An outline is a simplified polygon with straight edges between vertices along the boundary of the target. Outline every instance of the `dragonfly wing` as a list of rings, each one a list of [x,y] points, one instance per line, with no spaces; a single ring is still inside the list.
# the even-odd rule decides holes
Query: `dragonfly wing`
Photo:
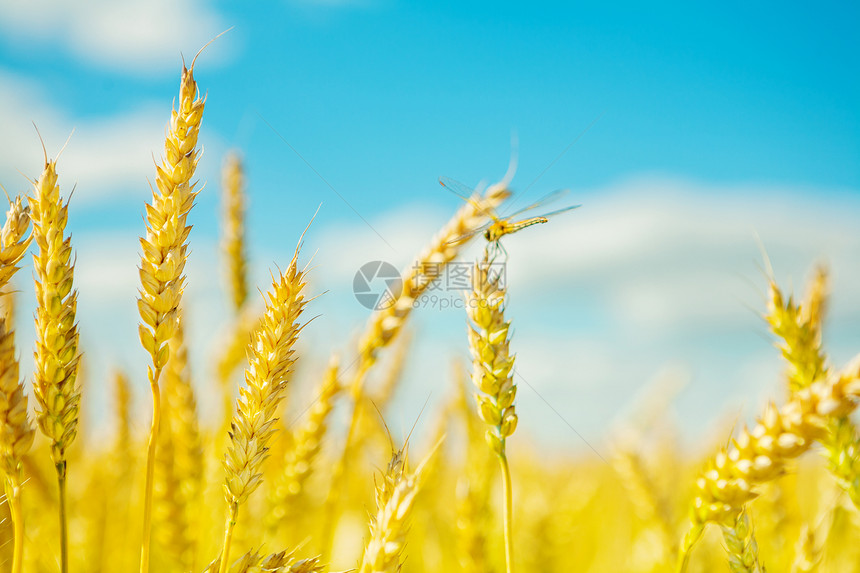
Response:
[[[541,217],[548,218],[552,217],[558,214],[568,211],[581,207],[578,203],[577,205],[573,205],[546,213],[542,214]]]
[[[567,195],[571,191],[565,188],[555,190],[541,197],[531,204],[505,216],[505,218],[511,218],[523,213],[553,202]]]
[[[473,206],[482,215],[495,221],[499,219],[494,212],[481,206],[481,203],[475,200],[474,198],[478,191],[469,187],[461,182],[445,177],[441,177],[438,182],[448,190],[458,196],[465,201]]]
[[[442,177],[438,180],[441,185],[451,192],[468,202],[475,192],[475,190],[458,181],[446,177]]]
[[[458,244],[463,242],[471,238],[476,235],[485,231],[491,226],[493,222],[490,222],[479,227],[468,233],[459,236],[449,241],[448,240],[448,244]]]

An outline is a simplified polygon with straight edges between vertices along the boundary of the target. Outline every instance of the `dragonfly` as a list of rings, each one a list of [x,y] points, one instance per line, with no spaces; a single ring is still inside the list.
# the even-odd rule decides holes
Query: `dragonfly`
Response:
[[[513,219],[525,213],[557,200],[568,193],[570,189],[558,189],[547,194],[531,204],[508,215],[501,217],[492,212],[481,209],[491,220],[487,223],[470,232],[449,241],[454,244],[462,242],[481,232],[488,242],[503,250],[500,244],[500,239],[506,235],[512,234],[528,227],[548,222],[551,217],[577,208],[582,205],[572,205],[535,216],[528,216],[515,221]],[[442,186],[469,203],[476,204],[473,198],[474,191],[464,184],[443,176],[439,181]]]

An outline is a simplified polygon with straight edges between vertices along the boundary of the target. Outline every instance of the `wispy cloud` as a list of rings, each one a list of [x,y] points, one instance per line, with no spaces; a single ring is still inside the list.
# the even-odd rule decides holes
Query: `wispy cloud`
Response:
[[[321,7],[334,7],[357,6],[367,6],[372,4],[375,0],[291,0],[292,3],[298,5],[314,7],[314,6]]]
[[[74,54],[86,62],[127,74],[146,73],[174,68],[180,51],[190,55],[218,33],[227,27],[210,3],[197,0],[86,0],[71,2],[60,0],[34,0],[26,2],[0,2],[0,27],[7,38],[13,41],[40,42]],[[218,47],[214,46],[212,51],[217,53]]]
[[[154,174],[153,155],[161,150],[164,129],[169,117],[169,109],[151,104],[138,105],[133,111],[111,116],[74,120],[50,102],[38,83],[0,70],[0,83],[5,87],[0,94],[0,124],[5,129],[0,142],[0,173],[6,186],[14,189],[22,187],[19,171],[30,177],[36,177],[42,168],[42,152],[34,126],[38,127],[47,145],[49,156],[55,156],[74,129],[70,144],[64,152],[59,171],[64,181],[77,183],[76,203],[99,199],[117,191],[145,185],[146,178]]]
[[[748,282],[763,284],[757,235],[773,259],[777,278],[800,287],[810,265],[818,260],[832,264],[838,278],[836,296],[848,294],[860,281],[855,261],[860,254],[860,239],[852,215],[860,206],[860,200],[848,194],[761,186],[709,186],[676,179],[638,179],[585,195],[583,208],[531,232],[509,238],[511,283],[538,288],[550,284],[597,286],[614,300],[620,311],[656,305],[658,309],[642,310],[657,320],[699,320],[704,316],[721,317],[735,295],[755,304],[755,291]],[[855,311],[860,311],[860,301],[846,295]]]

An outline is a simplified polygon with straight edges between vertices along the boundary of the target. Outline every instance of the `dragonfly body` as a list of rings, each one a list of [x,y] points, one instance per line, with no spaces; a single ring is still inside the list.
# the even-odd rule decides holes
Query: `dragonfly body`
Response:
[[[531,226],[548,222],[548,218],[544,216],[537,216],[515,222],[508,221],[509,218],[494,220],[484,232],[485,239],[489,242],[497,243],[503,236],[514,233],[518,231]]]
[[[537,216],[529,217],[513,221],[516,216],[553,201],[566,194],[568,190],[564,189],[552,192],[534,203],[509,215],[502,217],[491,211],[484,211],[490,222],[474,230],[451,241],[453,243],[458,243],[466,240],[481,232],[485,239],[503,251],[499,240],[505,236],[535,225],[548,222],[549,218],[566,211],[579,207],[579,205],[570,206]],[[474,204],[473,191],[463,184],[447,178],[441,178],[440,184],[466,201]]]

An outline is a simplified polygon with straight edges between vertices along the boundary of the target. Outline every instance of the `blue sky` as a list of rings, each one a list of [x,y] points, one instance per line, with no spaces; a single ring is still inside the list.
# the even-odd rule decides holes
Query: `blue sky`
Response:
[[[512,131],[519,139],[519,167],[513,186],[529,198],[563,186],[583,208],[511,242],[512,263],[520,256],[521,295],[513,282],[523,377],[531,367],[540,392],[569,406],[565,413],[591,436],[603,436],[619,413],[618,392],[632,397],[665,365],[683,365],[692,380],[678,403],[701,418],[715,419],[740,402],[752,413],[778,386],[779,364],[757,316],[763,284],[754,230],[767,246],[780,279],[799,288],[814,260],[829,260],[835,276],[832,344],[841,361],[860,348],[860,236],[853,221],[860,205],[860,7],[842,3],[725,3],[708,8],[679,3],[440,3],[417,5],[382,1],[174,2],[39,1],[21,5],[0,1],[0,126],[0,182],[14,192],[27,188],[19,173],[37,176],[42,152],[30,122],[38,123],[52,155],[76,128],[60,164],[61,184],[78,183],[70,221],[81,259],[81,320],[84,337],[105,352],[91,352],[97,373],[116,363],[141,372],[143,357],[134,344],[134,237],[142,231],[142,206],[178,80],[181,53],[189,59],[209,38],[233,26],[198,59],[196,78],[208,97],[201,140],[206,150],[198,173],[206,186],[193,215],[191,291],[201,302],[197,329],[203,336],[226,318],[217,268],[218,174],[223,153],[237,146],[246,157],[252,196],[249,217],[254,279],[261,286],[271,263],[281,262],[320,201],[324,207],[308,239],[309,249],[319,249],[319,289],[329,291],[317,311],[325,315],[315,326],[322,358],[332,345],[344,347],[367,315],[350,296],[351,276],[363,262],[380,257],[403,266],[459,203],[435,183],[442,174],[471,184],[501,178],[508,164]],[[462,316],[450,312],[415,316],[427,334],[413,367],[415,401],[422,402],[432,354],[462,351]],[[98,328],[108,316],[126,316],[130,327],[102,342]],[[540,352],[557,346],[555,354],[582,357],[579,375]],[[698,419],[679,422],[694,432],[706,431]],[[377,232],[391,238],[393,250],[379,240]],[[525,412],[543,416],[537,401]],[[534,431],[543,440],[556,430]]]

